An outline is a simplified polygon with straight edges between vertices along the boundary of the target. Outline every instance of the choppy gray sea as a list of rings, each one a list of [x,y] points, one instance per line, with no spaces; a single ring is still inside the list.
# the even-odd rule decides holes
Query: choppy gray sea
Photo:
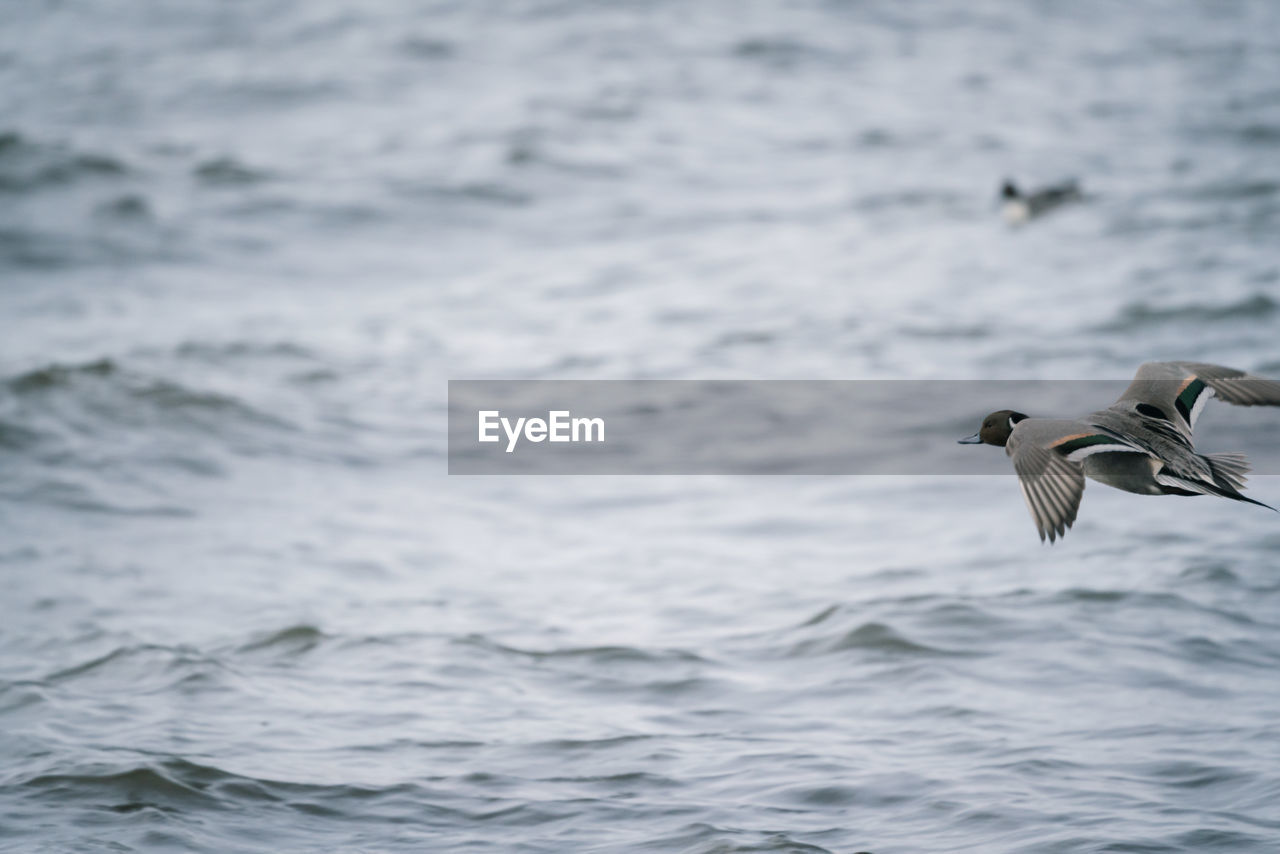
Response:
[[[1202,359],[1280,376],[1280,5],[1273,3],[552,2],[32,2],[0,4],[0,852],[874,852],[1276,852],[1280,843],[1280,516],[1213,498],[1142,498],[1091,485],[1072,533],[1042,547],[1012,477],[458,477],[445,474],[447,379],[1080,379],[1125,381],[1144,359]],[[1017,230],[999,221],[994,194],[1006,176],[1032,185],[1076,176],[1086,200]],[[966,411],[937,411],[940,442],[971,433],[984,413],[1020,402],[976,399]],[[1280,410],[1248,410],[1242,451],[1280,444]],[[1256,477],[1250,495],[1280,505],[1280,478]]]

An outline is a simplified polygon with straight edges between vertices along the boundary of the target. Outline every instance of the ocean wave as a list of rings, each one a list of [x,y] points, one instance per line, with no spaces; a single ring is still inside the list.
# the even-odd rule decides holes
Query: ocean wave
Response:
[[[338,454],[324,439],[303,443],[299,426],[283,415],[252,404],[239,395],[161,376],[109,358],[77,363],[52,363],[0,380],[0,456],[11,462],[10,475],[0,487],[0,494],[9,499],[82,512],[129,516],[185,517],[194,512],[185,499],[186,488],[177,486],[170,477],[175,474],[203,479],[225,477],[230,459],[275,454]]]
[[[876,598],[853,604],[832,604],[792,627],[752,637],[754,649],[768,657],[810,657],[857,651],[895,657],[970,657],[983,655],[988,640],[995,633],[1005,638],[1039,630],[1010,616],[994,601],[962,599],[931,594]]]
[[[317,647],[330,637],[317,627],[305,623],[262,634],[249,641],[237,648],[236,652],[240,654],[265,652],[288,657],[301,655]]]
[[[1123,332],[1172,323],[1213,323],[1246,320],[1259,321],[1269,318],[1280,309],[1280,303],[1268,295],[1257,293],[1232,302],[1216,303],[1206,303],[1200,302],[1169,306],[1163,303],[1142,301],[1129,303],[1123,307],[1115,318],[1098,327],[1098,331]]]
[[[740,59],[759,64],[773,70],[788,69],[806,62],[831,61],[837,57],[831,52],[802,39],[783,36],[758,36],[739,40],[730,47],[731,56]]]
[[[130,694],[161,693],[172,690],[182,690],[183,685],[203,684],[231,672],[227,664],[219,658],[205,653],[193,647],[142,643],[122,646],[88,660],[51,673],[42,680],[47,685],[74,685],[80,690],[87,690],[91,684],[106,692],[113,693],[127,686]]]
[[[1101,606],[1118,611],[1136,609],[1147,613],[1165,611],[1190,612],[1219,619],[1233,624],[1252,625],[1256,622],[1246,613],[1200,602],[1175,592],[1163,591],[1111,589],[1074,587],[1054,592],[1042,601],[1047,605],[1061,604],[1095,606]],[[1020,596],[1016,593],[1010,596]]]
[[[876,213],[886,211],[902,211],[906,212],[928,208],[952,212],[964,209],[966,200],[963,196],[936,190],[916,189],[906,189],[896,191],[871,193],[858,196],[852,201],[852,208],[867,213]]]
[[[783,658],[803,658],[851,652],[862,652],[890,657],[929,657],[962,655],[966,653],[955,650],[949,650],[916,641],[887,624],[872,621],[864,623],[852,628],[798,641],[785,646],[780,653]]]
[[[219,341],[190,340],[179,344],[170,351],[176,357],[216,365],[225,365],[245,360],[273,360],[314,361],[318,358],[316,353],[302,345],[287,341],[234,339]]]
[[[1209,564],[1190,566],[1180,572],[1180,578],[1189,582],[1197,582],[1214,585],[1220,585],[1228,587],[1243,586],[1244,582],[1240,575],[1232,570],[1230,566],[1224,563],[1211,563]]]
[[[147,418],[146,408],[159,415],[170,414],[170,424],[216,429],[219,419],[287,430],[291,425],[281,417],[260,410],[231,394],[189,387],[179,382],[125,369],[114,359],[102,358],[77,364],[52,363],[0,381],[0,386],[25,405],[32,406],[59,396],[59,402],[82,402],[92,405],[92,421],[103,428],[112,424],[131,425]]]
[[[501,643],[479,634],[473,634],[456,639],[456,643],[496,653],[541,661],[566,661],[583,660],[592,664],[611,665],[631,663],[640,664],[702,663],[706,660],[691,651],[675,649],[651,650],[628,646],[600,646],[570,647],[554,649],[527,649]]]
[[[488,180],[477,180],[454,183],[397,180],[388,184],[391,191],[404,198],[447,202],[473,203],[477,205],[511,208],[525,207],[535,202],[535,196],[530,192],[507,182]]]
[[[93,152],[79,152],[64,144],[34,141],[15,131],[0,132],[0,193],[31,193],[52,187],[68,185],[83,180],[117,179],[128,175],[131,171],[123,161],[109,155]]]
[[[55,363],[23,373],[8,379],[4,382],[14,393],[25,394],[68,385],[77,377],[106,377],[114,375],[119,371],[115,362],[108,358],[100,359],[73,365],[67,365]]]
[[[26,681],[6,682],[0,681],[0,716],[19,711],[30,706],[40,705],[48,702],[49,694],[48,688],[41,682]]]
[[[418,809],[418,821],[424,817],[423,811],[434,815],[449,814],[460,820],[469,817],[465,810],[442,807],[439,794],[412,783],[396,783],[384,786],[308,783],[237,774],[212,764],[198,763],[175,755],[131,761],[87,764],[75,770],[50,770],[13,781],[11,787],[35,797],[65,804],[81,803],[120,812],[132,812],[149,807],[186,814],[228,810],[257,805],[273,805],[308,814],[324,812],[354,819],[364,815],[371,819],[408,816]]]
[[[1184,661],[1211,665],[1235,665],[1272,670],[1280,664],[1280,652],[1263,643],[1247,638],[1220,639],[1199,635],[1179,639],[1170,655]]]
[[[1258,178],[1226,181],[1219,181],[1196,188],[1187,193],[1189,198],[1210,201],[1227,201],[1231,202],[1268,197],[1280,192],[1280,182]]]
[[[678,852],[686,854],[836,854],[829,849],[797,839],[794,833],[725,827],[705,822],[696,822],[685,826],[674,832],[646,841],[645,850]],[[864,850],[853,854],[867,854]]]
[[[150,222],[154,220],[154,215],[150,204],[144,195],[134,193],[130,193],[106,200],[96,205],[93,210],[93,216],[102,221],[117,224],[124,224]]]
[[[114,812],[128,812],[150,807],[167,810],[178,809],[205,808],[219,805],[218,797],[204,789],[223,774],[215,769],[179,760],[125,768],[121,770],[84,771],[80,773],[46,774],[34,777],[18,784],[21,789],[43,796],[69,801],[92,799]]]
[[[0,226],[0,265],[33,270],[56,270],[102,264],[126,264],[146,261],[182,259],[184,250],[172,235],[155,230],[149,212],[131,214],[111,206],[128,198],[119,197],[90,212],[95,222],[82,228],[44,228],[36,225]],[[132,206],[132,202],[124,201],[125,208]]]
[[[202,161],[193,168],[192,173],[202,184],[215,187],[239,187],[261,183],[270,179],[271,175],[267,171],[254,168],[233,157],[223,156]]]
[[[10,423],[0,420],[0,449],[15,451],[27,448],[35,444],[38,440],[40,435],[38,432],[18,424]]]
[[[195,514],[190,508],[180,504],[158,500],[154,496],[132,494],[139,491],[114,483],[103,484],[88,474],[68,477],[31,476],[21,477],[16,473],[0,489],[0,495],[23,504],[43,505],[83,513],[125,517],[168,519],[189,518]],[[206,474],[219,473],[217,467],[203,461],[179,460],[169,458],[165,460],[166,466]],[[73,458],[69,452],[52,452],[44,455],[53,458],[66,469]]]
[[[1272,147],[1280,145],[1280,125],[1261,122],[1252,122],[1241,126],[1225,128],[1220,131],[1227,134],[1242,144],[1254,146]]]
[[[419,35],[405,37],[399,44],[399,49],[405,55],[414,59],[435,62],[452,58],[458,53],[458,44],[448,40]]]

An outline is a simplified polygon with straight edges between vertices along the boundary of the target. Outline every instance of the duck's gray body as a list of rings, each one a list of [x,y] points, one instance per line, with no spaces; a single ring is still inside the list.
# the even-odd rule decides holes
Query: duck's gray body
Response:
[[[1153,362],[1144,364],[1117,403],[1076,420],[1034,419],[1006,409],[988,416],[979,434],[964,441],[1003,445],[1013,461],[1025,497],[1042,539],[1062,536],[1074,523],[1086,477],[1124,491],[1146,495],[1216,495],[1255,504],[1261,504],[1240,494],[1249,464],[1240,454],[1201,455],[1195,451],[1192,438],[1195,421],[1211,396],[1233,404],[1280,406],[1280,383],[1221,366],[1188,362]]]
[[[1096,455],[1085,460],[1082,467],[1085,476],[1111,487],[1136,494],[1151,495],[1171,494],[1170,488],[1161,485],[1156,481],[1155,476],[1162,466],[1159,460],[1147,455],[1131,453],[1110,453]]]

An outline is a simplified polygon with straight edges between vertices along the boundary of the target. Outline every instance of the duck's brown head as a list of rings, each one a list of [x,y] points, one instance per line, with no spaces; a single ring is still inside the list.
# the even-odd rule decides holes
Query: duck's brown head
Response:
[[[971,436],[958,441],[962,444],[976,444],[983,443],[1002,447],[1006,445],[1015,425],[1029,416],[1025,414],[1010,410],[1001,410],[992,413],[985,418],[979,431]]]

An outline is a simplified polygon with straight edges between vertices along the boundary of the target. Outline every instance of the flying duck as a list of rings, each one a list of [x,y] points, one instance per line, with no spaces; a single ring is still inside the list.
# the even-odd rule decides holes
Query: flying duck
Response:
[[[958,441],[962,444],[989,444],[1003,447],[1012,459],[1022,492],[1042,540],[1064,536],[1076,518],[1086,476],[1117,489],[1144,495],[1214,495],[1275,509],[1240,494],[1249,467],[1244,455],[1233,453],[1199,455],[1193,447],[1193,430],[1199,414],[1211,396],[1239,406],[1280,406],[1280,383],[1223,366],[1192,362],[1148,362],[1140,366],[1133,380],[1115,404],[1075,420],[1037,419],[1013,410],[995,411],[985,418],[978,433]]]

